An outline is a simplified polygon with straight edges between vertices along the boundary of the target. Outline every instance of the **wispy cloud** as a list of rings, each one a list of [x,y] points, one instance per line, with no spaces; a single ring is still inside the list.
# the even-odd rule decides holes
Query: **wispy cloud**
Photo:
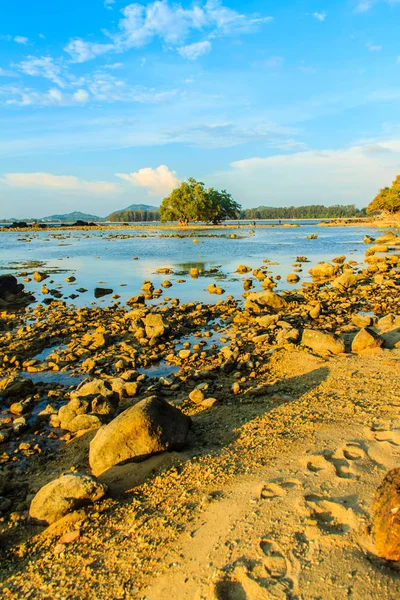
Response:
[[[102,181],[87,181],[71,175],[55,175],[50,173],[40,172],[33,173],[7,173],[0,179],[0,183],[3,183],[11,187],[30,188],[50,188],[56,190],[62,190],[71,192],[104,194],[116,191],[116,184]]]
[[[200,57],[209,53],[212,49],[212,45],[210,41],[203,41],[183,46],[178,48],[178,53],[183,57],[189,60],[196,60]]]
[[[381,45],[377,45],[370,42],[369,41],[366,45],[367,49],[371,52],[378,52],[382,50],[382,46]]]
[[[296,204],[309,203],[342,203],[347,204],[355,202],[360,206],[366,206],[385,182],[390,183],[398,171],[400,156],[400,139],[393,139],[383,142],[378,142],[351,146],[347,148],[316,150],[286,154],[278,154],[267,157],[254,157],[233,162],[230,170],[211,176],[211,184],[228,186],[236,194],[245,196],[250,206],[261,203],[275,206],[284,205],[296,199]]]
[[[314,12],[312,16],[317,20],[321,22],[324,22],[328,14],[319,12]]]
[[[392,5],[400,4],[400,0],[356,0],[356,5],[354,9],[354,12],[359,13],[364,13],[368,11],[376,4],[378,4],[382,2],[387,4]]]
[[[26,45],[29,43],[29,39],[27,37],[21,36],[15,36],[14,39],[15,42],[22,45]]]
[[[104,7],[109,10],[112,10],[113,8],[114,3],[115,5],[115,0],[104,0]]]
[[[224,5],[221,0],[206,0],[190,8],[184,8],[182,4],[174,3],[169,0],[156,0],[146,5],[137,3],[131,4],[122,9],[122,17],[118,24],[118,32],[108,33],[108,38],[112,41],[107,43],[96,43],[78,38],[73,39],[66,45],[65,50],[71,57],[74,62],[85,62],[97,56],[111,52],[123,52],[132,48],[139,48],[147,45],[157,38],[166,44],[166,48],[182,48],[190,33],[195,32],[207,32],[209,38],[234,33],[249,33],[262,24],[270,21],[272,17],[255,14],[245,15]]]
[[[92,59],[100,55],[105,54],[115,49],[114,44],[104,44],[89,42],[79,39],[75,39],[70,41],[64,49],[71,57],[74,62],[78,63],[82,63]]]
[[[62,77],[62,68],[60,62],[55,60],[49,56],[36,57],[32,56],[29,56],[15,66],[22,72],[27,75],[41,77],[48,79],[62,88],[66,85]]]
[[[129,174],[116,174],[116,176],[133,184],[147,189],[149,195],[161,196],[167,194],[173,190],[179,183],[178,179],[175,172],[170,170],[166,165],[161,165],[155,169],[151,168],[143,168],[136,172],[133,172]]]

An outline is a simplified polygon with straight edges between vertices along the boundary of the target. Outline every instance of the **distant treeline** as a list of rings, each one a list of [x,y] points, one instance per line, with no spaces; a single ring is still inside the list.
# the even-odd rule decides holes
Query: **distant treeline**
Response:
[[[107,218],[107,220],[113,222],[137,222],[160,221],[160,215],[159,211],[138,211],[124,210],[122,211],[117,211],[111,214]]]
[[[257,208],[243,210],[240,215],[242,219],[313,219],[336,218],[342,218],[361,217],[366,215],[366,209],[358,209],[353,205],[337,205],[326,207],[322,205],[305,205],[307,206],[275,207],[269,207],[261,206]]]

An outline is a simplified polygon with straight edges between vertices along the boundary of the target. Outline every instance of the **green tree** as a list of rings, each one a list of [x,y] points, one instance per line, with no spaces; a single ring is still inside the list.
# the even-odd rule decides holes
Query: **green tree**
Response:
[[[212,188],[206,189],[203,182],[199,182],[190,177],[188,181],[184,182],[178,187],[174,189],[168,197],[164,198],[160,207],[161,221],[177,221],[181,225],[187,225],[190,221],[195,222],[201,221],[219,223],[223,220],[231,218],[236,218],[240,212],[240,207],[226,190],[220,192]]]
[[[400,176],[399,174],[392,183],[391,187],[383,187],[367,207],[367,213],[378,212],[388,212],[392,214],[400,211]]]

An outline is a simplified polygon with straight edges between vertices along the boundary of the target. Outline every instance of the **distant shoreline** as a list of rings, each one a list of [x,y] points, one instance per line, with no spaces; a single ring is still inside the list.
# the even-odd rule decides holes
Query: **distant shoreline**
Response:
[[[73,226],[72,223],[53,223],[40,223],[22,228],[8,228],[12,223],[5,222],[0,224],[0,232],[15,232],[73,230],[82,230],[89,231],[119,229],[146,230],[155,228],[159,230],[177,230],[183,232],[193,230],[215,230],[259,228],[286,227],[295,227],[299,223],[314,221],[316,226],[324,227],[339,227],[358,226],[386,228],[400,228],[400,218],[389,219],[371,218],[365,218],[346,218],[340,219],[336,218],[316,219],[311,218],[291,219],[266,219],[254,220],[255,226],[252,220],[240,221],[229,221],[217,225],[193,223],[186,226],[181,226],[176,223],[146,222],[117,223],[107,222],[96,223],[90,226]],[[44,229],[43,225],[47,225]]]

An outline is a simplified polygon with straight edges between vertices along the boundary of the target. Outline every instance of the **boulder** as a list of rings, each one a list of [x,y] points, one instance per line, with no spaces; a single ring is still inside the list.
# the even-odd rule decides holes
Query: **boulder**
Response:
[[[98,475],[117,464],[132,460],[143,460],[157,453],[179,449],[185,445],[191,423],[191,419],[162,399],[154,396],[143,400],[123,412],[107,425],[99,430],[90,444],[89,463],[94,474]]]
[[[293,274],[288,274],[287,278],[287,282],[291,284],[293,284],[297,283],[300,279],[300,277],[295,273],[291,273]]]
[[[314,319],[318,319],[321,313],[322,308],[320,303],[317,303],[316,305],[309,310],[309,314],[310,318]]]
[[[207,289],[208,289],[208,293],[213,294],[221,295],[225,293],[225,291],[223,288],[219,287],[213,283],[214,284],[210,284]]]
[[[68,513],[99,500],[104,496],[107,490],[106,486],[100,483],[92,476],[79,473],[75,473],[62,476],[56,480],[52,481],[40,489],[31,502],[29,513],[32,518],[49,524],[54,523]]]
[[[376,492],[372,509],[373,515],[373,533],[377,554],[381,557],[387,560],[400,561],[400,468],[396,468],[388,472]]]
[[[369,350],[382,347],[384,343],[383,339],[371,329],[367,327],[368,328],[362,328],[357,334],[353,340],[352,344],[351,349],[353,353],[357,353],[361,352],[365,350]]]
[[[388,331],[394,328],[399,327],[400,327],[400,316],[396,316],[392,314],[389,314],[379,319],[377,323],[377,327],[382,331]]]
[[[345,343],[341,338],[331,333],[325,332],[319,330],[305,329],[302,336],[301,344],[311,349],[319,354],[340,354],[345,352]]]
[[[248,308],[255,308],[251,305],[255,304],[259,307],[268,309],[273,312],[279,311],[283,309],[287,306],[287,301],[276,293],[271,291],[265,291],[263,292],[253,292],[247,295],[246,300],[244,304],[245,309]]]
[[[245,265],[239,265],[237,268],[237,273],[243,274],[246,273],[250,272],[252,270],[251,267],[249,267]]]
[[[139,294],[135,296],[134,296],[128,300],[126,302],[127,305],[133,307],[139,306],[143,306],[145,303],[145,295],[143,294]]]
[[[150,313],[143,320],[145,327],[146,335],[148,339],[162,337],[169,329],[169,327],[160,314]]]
[[[100,379],[94,379],[89,381],[86,379],[80,384],[75,391],[71,393],[71,398],[84,398],[92,396],[101,396],[113,399],[115,394],[112,388],[112,383],[106,380]]]
[[[35,300],[34,296],[24,291],[24,287],[23,284],[19,284],[16,278],[12,275],[6,274],[8,275],[0,275],[0,309],[5,308],[26,306],[27,305]]]
[[[96,299],[109,295],[113,293],[113,289],[109,288],[105,288],[97,287],[94,290],[94,295]]]
[[[195,388],[195,389],[191,391],[189,395],[189,399],[196,404],[200,404],[204,401],[205,397],[203,392],[199,389]]]
[[[264,316],[256,317],[255,319],[256,323],[262,327],[267,329],[268,328],[272,325],[276,324],[280,316],[276,315],[262,315]]]
[[[356,327],[363,328],[371,326],[373,324],[373,320],[372,316],[360,314],[353,314],[351,318],[352,322]]]
[[[34,389],[34,385],[32,380],[20,377],[9,377],[0,381],[0,395],[3,399],[16,398],[24,398],[28,395],[33,393]]]
[[[46,273],[40,272],[35,272],[34,271],[33,276],[34,281],[39,282],[41,282],[47,278],[48,278],[48,275]]]
[[[346,290],[351,288],[356,285],[358,280],[356,275],[349,269],[346,269],[341,275],[332,282],[332,287],[339,289]]]
[[[87,333],[82,336],[81,343],[83,347],[87,347],[92,350],[96,350],[97,349],[102,348],[106,345],[108,341],[108,337],[102,332],[97,332],[93,333]]]
[[[376,244],[383,244],[392,243],[397,240],[397,236],[394,232],[389,232],[375,239]]]
[[[338,272],[339,267],[326,262],[317,265],[308,270],[313,278],[318,279],[327,279],[335,277]]]

